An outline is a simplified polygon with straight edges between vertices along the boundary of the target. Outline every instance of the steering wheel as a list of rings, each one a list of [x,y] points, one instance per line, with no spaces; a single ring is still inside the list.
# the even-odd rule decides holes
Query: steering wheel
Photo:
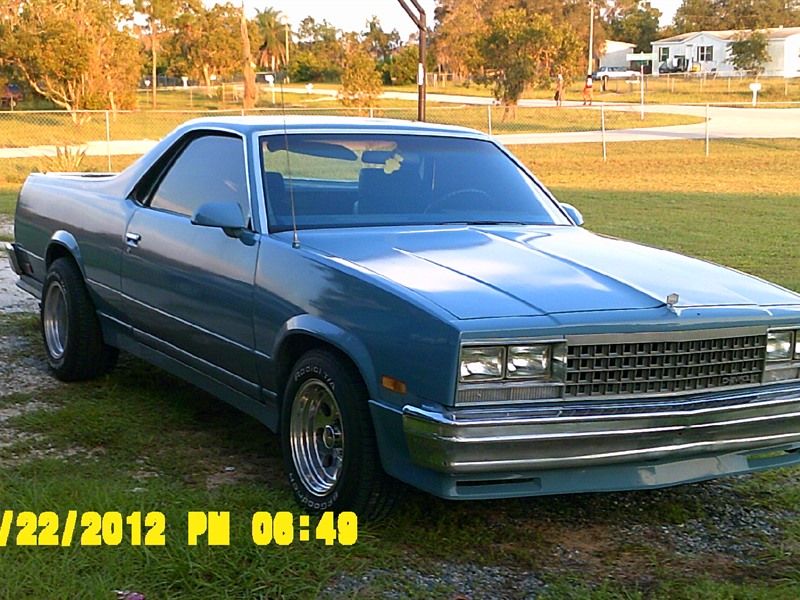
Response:
[[[482,201],[487,200],[492,201],[491,195],[484,191],[476,188],[465,188],[452,191],[432,201],[425,210],[424,213],[428,213],[447,208],[461,208],[463,204],[463,200],[458,202],[453,202],[454,199],[458,199],[462,196],[471,196],[476,200]]]

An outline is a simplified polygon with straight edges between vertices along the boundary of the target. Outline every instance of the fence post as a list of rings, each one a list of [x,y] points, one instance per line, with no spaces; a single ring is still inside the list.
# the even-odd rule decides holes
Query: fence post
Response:
[[[374,111],[373,107],[370,107],[369,110],[369,115],[370,119],[374,118]]]
[[[491,137],[492,133],[492,105],[491,103],[487,105],[487,117],[488,129],[488,133]]]
[[[110,121],[109,112],[107,109],[105,112],[106,138],[107,144],[107,153],[108,171],[111,172],[112,170],[111,147],[110,130]]]
[[[607,151],[605,133],[605,106],[601,104],[601,135],[602,145],[603,159],[605,163],[607,160]]]
[[[709,146],[709,105],[707,102],[706,106],[705,123],[705,154],[708,158],[710,149]]]

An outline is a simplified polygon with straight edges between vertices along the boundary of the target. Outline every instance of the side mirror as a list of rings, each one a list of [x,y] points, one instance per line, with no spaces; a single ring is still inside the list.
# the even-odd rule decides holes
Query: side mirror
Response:
[[[201,226],[222,228],[229,237],[240,237],[246,226],[245,220],[240,205],[234,202],[211,202],[200,206],[195,212],[191,220],[192,224]]]
[[[578,209],[572,205],[567,203],[561,203],[561,207],[567,214],[574,224],[581,227],[584,223],[584,219],[582,215]]]

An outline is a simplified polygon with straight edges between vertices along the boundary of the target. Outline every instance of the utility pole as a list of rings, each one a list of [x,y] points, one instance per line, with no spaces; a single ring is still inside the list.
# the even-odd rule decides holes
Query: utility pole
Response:
[[[426,37],[427,33],[426,14],[418,0],[410,0],[419,13],[417,16],[405,0],[398,0],[398,1],[417,27],[419,31],[419,59],[417,80],[418,86],[418,120],[422,122],[426,121],[426,70],[427,58]]]
[[[590,0],[590,25],[589,40],[588,59],[588,63],[587,74],[593,73],[593,41],[594,19],[594,0]]]

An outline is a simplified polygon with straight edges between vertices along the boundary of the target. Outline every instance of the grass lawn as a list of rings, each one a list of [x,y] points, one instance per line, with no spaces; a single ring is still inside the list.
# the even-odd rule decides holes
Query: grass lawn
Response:
[[[278,441],[251,418],[128,356],[112,374],[94,383],[64,385],[42,375],[38,317],[25,315],[0,315],[0,344],[6,358],[0,381],[13,384],[10,395],[0,396],[0,510],[67,513],[73,511],[163,512],[166,525],[164,546],[132,546],[129,527],[117,546],[0,547],[0,598],[110,598],[117,589],[135,590],[153,598],[266,598],[359,597],[458,598],[469,589],[474,597],[533,597],[549,600],[791,599],[800,597],[800,468],[647,492],[579,495],[498,501],[448,502],[409,490],[400,510],[387,522],[359,526],[357,544],[348,546],[313,541],[259,547],[251,540],[250,519],[256,511],[288,511],[298,516],[283,473]],[[562,200],[574,203],[585,215],[588,229],[676,250],[743,269],[800,291],[800,194],[791,179],[800,141],[743,140],[717,144],[707,160],[688,142],[612,144],[607,164],[582,145],[553,147],[529,146],[511,148]],[[187,545],[188,511],[229,511],[231,527],[229,546]],[[7,183],[17,172],[0,162],[0,213],[10,213],[19,182]]]
[[[655,77],[646,76],[645,99],[648,104],[708,103],[713,104],[749,104],[753,98],[749,86],[755,80],[749,77],[717,78],[693,74],[679,74]],[[760,103],[800,103],[800,80],[777,77],[760,77],[759,82],[763,85],[758,97]],[[595,101],[639,103],[641,93],[638,83],[626,81],[610,81],[603,92],[601,82],[595,82],[594,92]],[[441,94],[492,97],[491,89],[474,83],[469,85],[449,83],[445,86],[428,85],[428,94]],[[565,95],[566,100],[578,100],[582,96],[583,79],[566,84]],[[528,89],[522,96],[527,99],[553,99],[553,89]],[[417,92],[417,86],[394,86],[385,90]]]
[[[215,97],[210,99],[198,94],[192,101],[185,92],[169,90],[158,93],[159,107],[157,111],[149,110],[146,100],[140,100],[140,110],[111,114],[107,122],[104,111],[83,115],[80,122],[75,122],[70,114],[64,111],[0,111],[0,147],[57,146],[82,144],[91,141],[159,139],[190,118],[217,115],[241,115],[240,103],[226,103]],[[596,131],[601,127],[599,111],[559,110],[554,107],[519,108],[516,118],[504,121],[502,108],[492,108],[492,132],[497,133]],[[265,100],[253,111],[263,115],[297,114],[314,115],[355,115],[358,111],[344,108],[335,98],[294,94],[285,94],[286,109],[280,107],[280,95],[276,97],[277,105]],[[487,107],[429,103],[427,117],[432,122],[461,125],[488,131]],[[675,125],[701,122],[702,118],[662,113],[649,113],[644,121],[632,112],[607,111],[605,125],[608,130]],[[384,99],[377,102],[372,115],[413,120],[417,117],[416,102]]]

